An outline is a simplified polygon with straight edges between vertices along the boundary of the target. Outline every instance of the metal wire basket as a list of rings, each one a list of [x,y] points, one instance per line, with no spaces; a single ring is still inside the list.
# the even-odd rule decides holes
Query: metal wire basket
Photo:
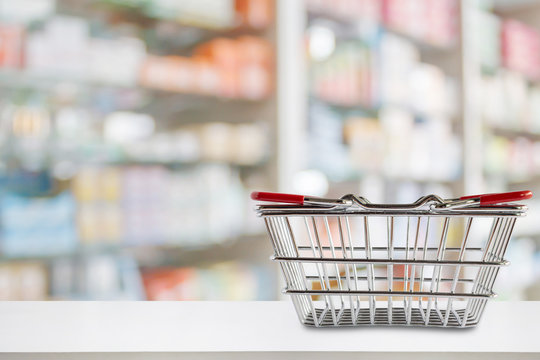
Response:
[[[503,258],[517,217],[524,215],[527,209],[524,205],[500,204],[531,198],[531,191],[469,196],[456,199],[443,199],[435,195],[422,197],[412,204],[373,204],[364,198],[348,195],[338,199],[326,199],[286,194],[254,192],[251,197],[256,200],[290,204],[257,205],[257,213],[264,218],[275,253],[271,258],[279,263],[286,283],[285,293],[291,296],[299,318],[304,325],[319,327],[333,326],[388,325],[451,327],[471,327],[478,324],[488,299],[495,296],[492,289],[500,267],[509,263]]]

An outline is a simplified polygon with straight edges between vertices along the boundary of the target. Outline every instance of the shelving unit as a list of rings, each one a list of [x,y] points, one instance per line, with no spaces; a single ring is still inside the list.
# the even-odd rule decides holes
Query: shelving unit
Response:
[[[489,73],[480,64],[480,46],[485,39],[479,37],[486,31],[475,15],[480,2],[468,1],[440,2],[437,6],[454,6],[455,30],[452,41],[444,45],[438,45],[394,28],[386,22],[384,13],[392,6],[401,7],[406,12],[395,18],[404,19],[414,11],[420,12],[428,5],[414,7],[406,1],[400,3],[391,1],[328,2],[321,0],[305,2],[301,24],[305,24],[305,41],[307,88],[298,89],[307,104],[302,132],[308,134],[307,143],[313,138],[313,119],[327,117],[325,124],[316,124],[315,135],[332,145],[324,147],[321,142],[304,150],[305,156],[297,171],[316,168],[330,181],[330,196],[340,196],[346,193],[359,193],[375,202],[410,202],[427,192],[449,197],[460,194],[529,189],[535,191],[538,183],[538,176],[535,172],[527,175],[514,176],[507,171],[526,158],[498,160],[498,166],[504,169],[502,173],[491,174],[486,171],[486,135],[492,133],[497,136],[536,143],[540,138],[537,131],[531,128],[487,127],[482,119],[482,102],[478,99],[486,93],[481,88],[482,77]],[[380,143],[390,144],[411,136],[399,130],[389,143],[382,140],[393,127],[381,130],[385,109],[397,109],[412,116],[415,127],[425,123],[425,117],[436,117],[441,114],[425,114],[409,104],[373,98],[373,92],[363,93],[345,98],[341,94],[350,95],[353,80],[367,78],[368,88],[372,77],[379,80],[382,73],[380,68],[370,69],[370,62],[380,63],[380,40],[386,35],[400,39],[418,54],[416,61],[434,66],[447,78],[453,79],[454,95],[451,99],[452,110],[441,119],[431,121],[445,124],[457,141],[454,145],[454,158],[446,158],[441,154],[433,154],[434,163],[426,167],[428,174],[439,174],[445,166],[459,164],[449,177],[407,174],[407,168],[402,166],[409,160],[426,161],[425,153],[433,153],[442,148],[448,149],[450,145],[441,141],[444,137],[434,137],[424,133],[420,138],[417,150],[402,142],[396,148],[401,157],[386,168],[379,166],[389,159],[389,154],[380,155]],[[529,202],[531,209],[527,218],[520,221],[519,226],[523,228],[522,236],[517,230],[514,251],[510,250],[510,260],[521,263],[522,256],[527,256],[527,265],[511,267],[509,276],[503,276],[501,299],[536,299],[537,295],[524,295],[523,289],[511,285],[512,280],[527,272],[530,282],[538,256],[527,253],[528,240],[522,241],[520,237],[536,238],[540,230],[534,227],[538,214],[535,210],[537,202]],[[518,19],[536,27],[540,7],[533,2],[520,3],[495,1],[495,13],[502,17]],[[359,153],[364,155],[357,164],[365,167],[351,171],[348,159],[353,149],[345,129],[347,118],[368,119],[358,131]],[[340,50],[340,46],[353,43],[359,49],[356,54],[328,65]],[[310,58],[310,32],[317,26],[320,55],[321,59]],[[313,91],[313,79],[320,75],[326,82],[328,99]],[[386,56],[389,62],[399,63],[409,53],[396,51],[394,56]],[[407,84],[407,79],[396,77],[389,84]],[[301,193],[303,187],[310,188],[306,182],[291,190]],[[422,101],[429,104],[434,101],[427,92]],[[324,167],[316,163],[320,158],[327,162]],[[325,195],[327,187],[323,187],[317,195]],[[420,27],[425,19],[418,18],[417,23]],[[537,82],[528,80],[529,86],[536,86]],[[498,103],[505,103],[508,98],[499,98]],[[375,90],[376,94],[382,92],[379,85]],[[359,63],[366,68],[354,68]],[[320,73],[313,76],[313,68]],[[349,85],[349,94],[343,91]],[[379,11],[373,9],[378,6],[383,6]],[[499,153],[491,151],[493,157]]]
[[[276,116],[275,73],[275,29],[273,1],[215,1],[213,8],[202,11],[197,3],[160,4],[149,2],[62,0],[50,3],[44,14],[15,26],[8,6],[0,14],[0,35],[16,53],[0,52],[0,93],[3,97],[0,176],[2,181],[0,269],[0,299],[274,299],[277,292],[275,271],[265,262],[271,247],[263,238],[263,229],[253,216],[247,194],[253,188],[277,189],[275,150]],[[240,57],[241,63],[228,64],[220,51]],[[106,62],[124,75],[123,79],[103,66]],[[45,61],[48,54],[56,56],[60,66]],[[86,71],[80,71],[75,60],[89,64]],[[117,65],[125,63],[132,68],[130,75]],[[68,51],[88,51],[86,58]],[[50,45],[49,49],[39,48],[40,43]],[[192,13],[185,18],[187,6]]]
[[[190,284],[205,281],[219,288],[244,282],[254,290],[254,278],[267,285],[264,292],[255,291],[248,296],[272,300],[279,295],[277,270],[266,258],[272,252],[262,224],[254,215],[247,194],[254,189],[328,196],[358,193],[375,202],[411,202],[428,192],[444,196],[528,188],[535,191],[540,179],[540,126],[508,126],[509,118],[490,123],[485,120],[483,80],[499,76],[514,76],[516,72],[498,64],[490,67],[482,63],[481,44],[486,31],[478,14],[481,1],[457,0],[427,1],[416,7],[406,0],[323,1],[256,0],[252,3],[269,7],[270,23],[252,24],[239,14],[249,2],[242,0],[221,1],[230,6],[222,11],[213,7],[202,18],[155,7],[153,2],[58,0],[53,12],[23,26],[28,36],[54,37],[56,25],[48,27],[58,14],[85,20],[88,40],[103,40],[122,57],[122,39],[128,39],[124,51],[142,49],[138,75],[122,79],[107,76],[106,72],[62,72],[46,61],[53,71],[37,71],[42,64],[16,57],[7,59],[0,48],[0,185],[18,195],[31,188],[35,204],[16,197],[8,200],[17,212],[27,212],[30,225],[35,208],[66,195],[58,205],[71,240],[54,253],[8,251],[9,234],[3,234],[0,250],[0,281],[22,271],[18,264],[38,265],[27,276],[42,279],[58,260],[104,258],[112,264],[115,256],[137,261],[136,271],[150,274],[165,267],[201,271]],[[540,5],[496,1],[490,16],[521,21],[535,27]],[[502,153],[497,142],[530,144],[536,155],[528,172],[516,166],[525,156],[497,158]],[[535,203],[530,203],[530,214],[516,234],[537,245],[540,231],[535,225]],[[4,26],[12,22],[0,15],[0,39],[16,40],[19,29]],[[140,131],[124,140],[127,121]],[[240,89],[239,79],[266,87]],[[82,227],[109,235],[83,235]],[[488,152],[500,168],[489,169]],[[144,79],[142,67],[159,79]],[[527,88],[539,88],[537,80],[528,79]],[[237,265],[244,270],[218,270],[221,262],[228,269]],[[60,54],[57,61],[66,61],[74,54]],[[120,217],[132,219],[118,226],[114,221]],[[105,53],[96,60],[114,63]],[[522,245],[531,243],[516,241],[518,254]],[[44,214],[41,225],[50,222]],[[223,271],[225,279],[215,280]]]
[[[445,154],[433,155],[436,162],[446,162],[441,156],[453,156],[446,159],[447,164],[460,164],[462,146],[457,143],[462,136],[461,116],[458,99],[454,98],[450,107],[430,108],[421,106],[438,101],[432,97],[419,102],[406,93],[423,90],[408,87],[407,82],[414,83],[413,79],[406,80],[408,65],[410,70],[417,66],[425,73],[435,72],[444,88],[449,79],[453,78],[455,98],[461,77],[460,41],[457,31],[447,39],[443,36],[436,40],[436,35],[429,33],[418,34],[406,20],[400,25],[394,22],[399,11],[408,10],[407,6],[394,1],[382,2],[373,1],[346,2],[306,1],[304,12],[306,27],[305,34],[307,71],[310,75],[304,97],[309,105],[308,123],[305,128],[311,139],[319,138],[308,152],[311,156],[302,166],[320,169],[330,181],[333,196],[349,192],[360,193],[374,201],[386,202],[401,201],[414,201],[422,192],[435,191],[446,197],[462,192],[460,177],[464,169],[459,165],[445,175],[441,175],[444,167],[428,166],[423,170],[406,163],[433,151],[431,147],[442,148],[448,146],[433,141],[426,123],[446,127],[444,136],[453,136],[454,148]],[[392,134],[391,128],[400,125],[396,118],[394,126],[387,123],[397,115],[409,122],[412,133]],[[440,6],[448,6],[450,20],[440,18],[441,22],[459,20],[457,4],[449,1]],[[451,96],[450,89],[438,89],[442,96]],[[425,133],[414,138],[414,132],[421,129]],[[412,13],[401,13],[402,17],[419,15]],[[403,62],[402,56],[410,57],[410,63]],[[411,136],[408,142],[397,142]],[[398,153],[394,152],[392,161],[392,146]],[[320,159],[327,164],[317,163]],[[374,183],[382,184],[374,187]]]
[[[517,113],[530,105],[522,103],[516,108],[515,97],[522,99],[521,89],[534,89],[536,83],[519,70],[508,64],[508,58],[517,55],[504,47],[505,21],[517,21],[534,31],[539,32],[536,19],[540,16],[540,3],[532,1],[522,2],[496,1],[489,2],[471,1],[462,1],[462,33],[475,36],[463,36],[466,42],[463,52],[464,75],[463,80],[466,135],[468,170],[465,174],[465,189],[467,193],[495,192],[531,189],[536,194],[538,190],[538,166],[534,160],[536,156],[533,144],[538,144],[539,137],[536,128],[537,117],[535,113]],[[527,217],[519,220],[516,233],[509,249],[508,257],[512,264],[499,281],[500,299],[523,299],[532,300],[538,298],[538,291],[529,291],[538,287],[539,280],[534,270],[538,265],[538,243],[535,239],[540,232],[537,223],[538,214],[536,209],[539,203],[534,198],[527,203],[529,210]],[[512,42],[520,52],[534,47],[523,40]],[[530,104],[540,104],[530,93],[525,95]],[[523,61],[533,61],[523,54]],[[523,120],[529,116],[528,124]]]

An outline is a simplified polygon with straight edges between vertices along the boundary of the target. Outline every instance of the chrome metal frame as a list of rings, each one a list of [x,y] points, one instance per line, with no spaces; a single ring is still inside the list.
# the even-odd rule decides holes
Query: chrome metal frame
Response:
[[[304,205],[258,205],[257,212],[264,219],[274,250],[273,260],[279,263],[286,283],[285,293],[291,296],[300,320],[305,325],[318,327],[327,326],[394,325],[416,326],[463,327],[475,326],[480,319],[488,299],[495,296],[492,289],[500,267],[509,263],[503,258],[517,217],[524,216],[527,208],[521,205],[496,205],[480,207],[477,199],[460,200],[456,199],[445,200],[435,195],[422,197],[412,204],[372,204],[364,198],[347,195],[338,200],[307,200]],[[492,218],[491,230],[480,246],[469,246],[472,223],[476,217]],[[385,239],[375,239],[370,236],[373,225],[369,222],[372,217],[385,218]],[[395,222],[406,217],[406,245],[396,246]],[[462,234],[459,247],[448,245],[448,233],[457,229]],[[428,239],[437,231],[436,246],[428,246]],[[433,230],[429,223],[441,221],[440,229]],[[374,240],[384,240],[387,246],[374,246]],[[351,226],[351,219],[360,220],[356,228]],[[460,217],[465,221],[451,220]]]

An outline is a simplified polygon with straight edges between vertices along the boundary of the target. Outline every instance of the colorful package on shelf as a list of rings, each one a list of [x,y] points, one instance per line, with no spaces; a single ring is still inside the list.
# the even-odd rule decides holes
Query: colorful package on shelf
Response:
[[[114,168],[83,168],[74,179],[72,185],[72,190],[78,202],[77,217],[77,221],[79,237],[82,243],[88,244],[117,242],[123,237],[122,226],[123,221],[121,209],[119,202],[121,198],[121,184],[120,173]]]
[[[273,86],[272,81],[273,72],[272,65],[272,49],[268,42],[256,37],[244,36],[237,39],[218,38],[199,46],[195,49],[193,57],[162,56],[149,56],[143,65],[141,72],[140,81],[143,86],[171,91],[205,94],[233,98],[240,98],[258,100],[270,95]]]
[[[274,294],[269,293],[268,289],[272,289],[268,281],[269,277],[266,271],[262,268],[233,262],[217,263],[207,268],[167,268],[145,271],[142,276],[148,300],[251,300],[272,298]]]
[[[449,46],[454,44],[456,40],[458,32],[458,0],[383,0],[382,13],[383,22],[390,28],[397,31],[431,44],[438,46]]]
[[[66,192],[55,197],[49,198],[26,198],[14,195],[4,195],[0,201],[2,226],[1,232],[1,250],[7,256],[25,256],[64,253],[72,251],[77,246],[77,238],[74,224],[75,206],[72,196]]]
[[[241,71],[239,75],[239,91],[241,97],[249,99],[261,99],[270,95],[273,86],[272,75],[273,71],[272,48],[267,41],[257,37],[251,36],[244,36],[237,39],[240,53],[240,61]]]
[[[27,300],[32,301],[47,300],[48,281],[46,268],[43,264],[30,262],[15,262],[11,263],[5,263],[0,265],[0,301],[23,301]]]
[[[0,24],[0,68],[20,68],[23,64],[23,57],[24,39],[25,33],[24,28],[19,25]]]
[[[164,168],[159,166],[145,167],[130,167],[124,170],[122,178],[122,187],[123,193],[122,200],[124,227],[124,234],[127,242],[134,244],[139,244],[144,243],[149,244],[163,242],[166,234],[164,226],[166,213],[163,206],[166,199],[166,193],[169,183],[169,172]]]
[[[252,28],[261,29],[270,26],[274,19],[274,14],[275,0],[235,0],[235,7],[237,15],[240,19],[241,24]]]
[[[374,103],[373,91],[373,85],[372,60],[373,53],[365,46],[362,43],[354,41],[339,43],[331,56],[326,60],[319,62],[312,62],[311,67],[311,81],[312,93],[318,98],[333,104],[346,105],[358,105],[369,106]]]
[[[243,228],[242,215],[244,211],[244,190],[237,172],[231,169],[229,165],[210,164],[184,169],[180,171],[172,171],[162,166],[137,166],[82,169],[73,182],[73,190],[78,201],[77,224],[81,241],[86,244],[110,243],[125,243],[135,245],[167,244],[186,245],[202,245],[214,242],[220,242],[240,234]]]
[[[515,20],[505,20],[502,25],[502,51],[503,65],[509,69],[514,70],[523,74],[530,78],[535,80],[540,78],[540,33],[534,28]]]
[[[251,99],[259,99],[269,95],[272,88],[272,49],[269,43],[265,40],[257,37],[249,36],[244,36],[234,40],[222,38],[215,39],[196,48],[194,52],[194,57],[209,61],[217,66],[219,77],[219,90],[218,95],[226,97],[237,97]]]

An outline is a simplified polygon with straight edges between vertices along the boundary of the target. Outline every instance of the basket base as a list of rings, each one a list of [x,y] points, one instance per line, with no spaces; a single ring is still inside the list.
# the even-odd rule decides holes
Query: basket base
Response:
[[[461,325],[456,315],[463,319],[464,310],[459,310],[451,312],[446,326],[444,322],[446,311],[439,311],[432,309],[430,312],[429,320],[426,325],[425,312],[416,308],[411,310],[411,316],[410,321],[407,321],[405,309],[401,308],[393,308],[390,322],[387,308],[376,308],[372,317],[369,309],[360,309],[354,323],[350,308],[335,312],[335,316],[332,316],[332,312],[327,309],[315,309],[316,315],[320,322],[318,325],[321,327],[363,326],[405,326],[428,327],[449,327],[468,328],[476,326],[479,320],[469,318],[465,326]],[[316,326],[313,317],[312,313],[308,313],[301,321],[305,326]]]

